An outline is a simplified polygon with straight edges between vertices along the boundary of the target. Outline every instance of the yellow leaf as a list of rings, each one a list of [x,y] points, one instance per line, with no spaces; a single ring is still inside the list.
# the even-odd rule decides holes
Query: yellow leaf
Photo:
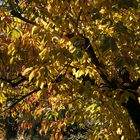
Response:
[[[120,128],[118,128],[116,132],[119,136],[120,135],[122,134],[122,129]]]
[[[42,19],[40,19],[41,23],[45,26],[48,24]]]
[[[48,126],[44,125],[44,133],[47,134],[48,128]]]
[[[74,67],[72,70],[73,75],[77,74],[76,73],[76,69]]]
[[[32,29],[32,34],[36,34],[39,33],[40,29],[40,27],[34,26]]]
[[[13,52],[14,48],[13,42],[12,44],[11,42],[8,46],[8,54],[11,54]]]
[[[32,71],[29,76],[29,82],[31,82],[31,81],[35,76],[38,70],[39,69],[36,69]]]
[[[37,109],[36,111],[36,115],[39,116],[41,116],[42,112],[42,109]]]
[[[36,95],[37,95],[38,98],[40,98],[42,91],[43,90],[39,90]]]
[[[21,35],[22,37],[22,32],[20,30],[16,29],[15,28],[12,32],[12,38],[14,39],[18,39]]]
[[[26,68],[23,73],[23,75],[25,75],[30,72],[33,68],[34,67],[28,67],[30,68]]]
[[[1,86],[2,89],[4,87],[4,83],[2,81]]]
[[[37,80],[36,83],[37,88],[40,84],[40,80]]]
[[[45,84],[44,82],[41,82],[40,87],[42,90]]]
[[[76,72],[76,76],[75,74],[76,78],[82,77],[80,76],[84,75],[84,70],[79,70]]]
[[[90,105],[90,106],[86,108],[86,111],[94,112],[95,111],[95,107],[98,105],[95,104],[94,104]]]
[[[46,58],[47,58],[49,54],[46,53],[48,53],[48,49],[46,48],[42,50],[39,54],[40,57],[43,61],[45,57]]]
[[[10,64],[12,64],[14,60],[14,58],[13,56],[10,60]]]
[[[69,109],[70,109],[74,106],[71,104],[68,105]]]

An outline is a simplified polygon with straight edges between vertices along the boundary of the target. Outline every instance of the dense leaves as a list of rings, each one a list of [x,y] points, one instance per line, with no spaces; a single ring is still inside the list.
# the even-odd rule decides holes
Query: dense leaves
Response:
[[[32,134],[45,135],[47,139],[109,139],[136,139],[140,130],[140,123],[139,119],[140,115],[139,94],[140,76],[140,37],[139,10],[140,6],[138,0],[72,0],[41,0],[37,1],[29,0],[2,0],[0,3],[0,96],[0,107],[2,121],[10,117],[18,126],[20,130],[33,129]],[[4,127],[2,125],[2,132]]]

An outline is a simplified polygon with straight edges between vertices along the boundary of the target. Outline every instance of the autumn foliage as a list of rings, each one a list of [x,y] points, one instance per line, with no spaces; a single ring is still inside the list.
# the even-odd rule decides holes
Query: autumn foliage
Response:
[[[1,120],[5,121],[11,117],[21,130],[26,130],[35,129],[35,133],[46,136],[49,140],[59,140],[71,138],[76,139],[76,137],[83,139],[98,140],[110,140],[117,139],[125,140],[136,139],[140,131],[140,107],[139,103],[140,69],[140,23],[139,10],[140,6],[138,0],[48,0],[2,0],[0,3],[0,104]],[[69,132],[73,129],[75,131]]]

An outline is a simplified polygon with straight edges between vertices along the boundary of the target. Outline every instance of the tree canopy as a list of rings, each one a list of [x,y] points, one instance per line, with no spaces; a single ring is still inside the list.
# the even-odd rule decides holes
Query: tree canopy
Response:
[[[5,120],[10,117],[14,118],[15,122],[20,125],[20,129],[29,129],[33,128],[36,121],[40,123],[38,131],[42,136],[44,134],[49,135],[49,139],[72,139],[72,137],[67,135],[69,127],[76,124],[80,131],[84,130],[83,134],[85,139],[104,139],[108,140],[117,139],[125,140],[135,139],[140,133],[140,106],[139,102],[140,70],[140,5],[138,0],[47,0],[2,0],[0,3],[0,106],[1,118]],[[76,133],[75,136],[82,137]]]

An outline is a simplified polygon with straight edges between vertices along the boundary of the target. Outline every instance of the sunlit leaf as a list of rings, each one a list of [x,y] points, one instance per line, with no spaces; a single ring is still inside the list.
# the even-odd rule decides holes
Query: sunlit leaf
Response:
[[[39,33],[40,29],[40,27],[34,26],[32,29],[32,34],[36,34]]]
[[[86,0],[47,0],[33,0],[4,0],[0,2],[0,113],[0,127],[4,128],[6,132],[5,139],[24,139],[18,138],[22,135],[26,139],[43,139],[52,140],[56,139],[77,140],[75,139],[88,140],[104,140],[123,139],[125,140],[138,139],[135,137],[139,136],[140,129],[139,117],[140,119],[140,106],[138,101],[140,81],[139,77],[140,73],[140,62],[139,11],[139,7],[138,0]],[[27,135],[25,137],[25,130]],[[17,134],[15,137],[12,135]]]
[[[30,72],[33,68],[34,67],[28,67],[30,68],[26,68],[23,72],[23,75],[25,75]]]
[[[77,79],[78,78],[81,77],[83,74],[84,76],[85,71],[83,70],[78,70],[75,75]]]
[[[35,76],[37,73],[38,69],[34,69],[29,75],[29,79],[30,83],[31,81]]]
[[[21,31],[17,29],[13,29],[12,34],[12,38],[14,39],[18,39],[21,35],[22,37],[22,32]]]
[[[45,84],[44,82],[41,82],[40,87],[42,90]]]

